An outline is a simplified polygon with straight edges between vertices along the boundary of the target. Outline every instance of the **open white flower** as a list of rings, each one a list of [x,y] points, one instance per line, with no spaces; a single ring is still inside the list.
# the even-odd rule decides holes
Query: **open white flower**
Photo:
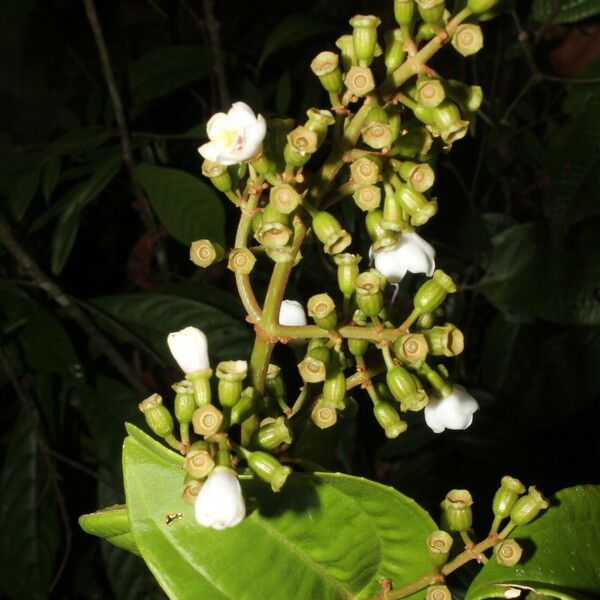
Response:
[[[198,494],[195,504],[195,518],[200,525],[218,530],[236,526],[244,519],[246,512],[244,499],[238,477],[234,471],[224,466],[217,466],[211,472],[206,481],[202,486]]]
[[[292,300],[283,300],[280,308],[279,319],[279,324],[290,326],[305,326],[307,323],[307,319],[305,311],[303,307],[299,302]]]
[[[210,368],[208,352],[208,345],[206,336],[200,329],[193,327],[188,327],[176,332],[170,333],[167,338],[167,342],[170,350],[173,356],[182,370],[187,374]]]
[[[227,113],[217,113],[210,118],[207,124],[207,134],[210,141],[199,147],[198,151],[205,159],[228,166],[257,157],[262,152],[262,145],[266,132],[266,123],[262,115],[255,115],[251,108],[243,102],[235,102]]]
[[[414,273],[423,273],[431,277],[435,269],[435,249],[415,232],[402,233],[399,243],[393,246],[379,251],[370,250],[376,268],[386,278],[389,283],[397,283],[405,276],[407,271]]]
[[[436,433],[442,433],[446,428],[454,430],[463,430],[468,428],[471,424],[473,420],[473,414],[478,410],[479,406],[476,400],[468,393],[464,387],[455,384],[451,394],[441,399],[432,398],[424,410],[426,424]]]

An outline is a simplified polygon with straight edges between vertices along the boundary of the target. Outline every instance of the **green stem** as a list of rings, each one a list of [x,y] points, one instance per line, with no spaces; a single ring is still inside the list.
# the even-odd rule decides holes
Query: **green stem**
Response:
[[[369,378],[365,378],[364,382],[366,390],[374,405],[376,405],[380,400],[376,390]],[[368,372],[365,361],[363,356],[356,356],[356,363],[357,367],[361,369],[359,374],[363,374]]]

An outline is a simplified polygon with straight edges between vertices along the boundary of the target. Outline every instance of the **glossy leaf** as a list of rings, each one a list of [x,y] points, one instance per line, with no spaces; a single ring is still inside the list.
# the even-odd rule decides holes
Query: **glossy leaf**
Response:
[[[205,238],[223,244],[224,209],[216,193],[205,183],[196,177],[180,170],[143,164],[138,167],[137,172],[141,182],[149,197],[150,201],[160,220],[171,234],[182,243],[187,244],[195,240]]]
[[[523,590],[565,599],[596,598],[600,596],[600,502],[600,486],[589,485],[567,488],[557,493],[550,508],[533,522],[516,530],[514,536],[524,548],[524,554],[520,563],[513,567],[504,567],[492,559],[486,564],[469,588],[466,600],[481,600],[494,597],[506,598],[508,589]]]
[[[423,540],[436,526],[427,513],[412,501],[390,488],[362,479],[340,474],[297,475],[290,478],[279,494],[273,494],[266,484],[245,478],[243,486],[248,505],[248,516],[239,526],[223,531],[204,528],[196,523],[191,508],[182,502],[180,495],[183,479],[182,458],[130,425],[123,456],[128,509],[134,538],[146,562],[169,597],[181,600],[201,598],[247,600],[269,598],[317,598],[321,599],[364,598],[379,591],[378,579],[388,577],[397,584],[408,581],[428,571],[429,563]],[[183,513],[182,517],[167,524],[169,513]]]
[[[115,505],[97,511],[93,513],[82,515],[79,519],[79,525],[85,532],[105,539],[112,544],[116,546],[127,550],[135,554],[139,553],[131,532],[127,509],[125,505]]]
[[[554,0],[534,0],[532,6],[531,17],[539,21],[544,21],[549,18],[558,23],[574,23],[593,16],[600,13],[600,0],[565,0],[559,4]]]

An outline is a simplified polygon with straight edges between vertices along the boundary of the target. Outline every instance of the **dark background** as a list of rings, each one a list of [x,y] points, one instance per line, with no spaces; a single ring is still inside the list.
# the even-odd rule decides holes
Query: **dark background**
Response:
[[[209,327],[213,359],[245,357],[252,339],[234,294],[232,276],[221,264],[202,272],[189,262],[184,239],[191,195],[216,200],[207,187],[181,182],[181,170],[199,178],[198,148],[208,116],[239,98],[264,115],[287,114],[301,120],[307,107],[325,106],[326,98],[307,67],[312,57],[348,29],[347,19],[357,12],[381,14],[385,28],[393,27],[391,1],[221,1],[214,4],[220,30],[226,87],[217,84],[204,3],[199,0],[105,0],[97,8],[130,129],[135,163],[178,170],[163,186],[166,202],[152,201],[159,218],[158,236],[148,232],[139,215],[127,170],[120,162],[120,136],[83,2],[72,0],[1,0],[0,5],[0,217],[40,269],[59,284],[77,308],[104,333],[138,383],[135,392],[69,310],[58,307],[0,241],[0,442],[4,458],[0,484],[0,586],[7,598],[161,598],[141,561],[80,532],[77,515],[123,500],[119,461],[124,419],[136,421],[142,387],[163,392],[179,375],[165,348],[165,333],[191,323]],[[327,466],[387,482],[420,502],[437,517],[437,504],[451,487],[467,487],[475,496],[476,527],[483,533],[489,524],[491,498],[502,475],[511,474],[549,494],[576,483],[600,483],[599,412],[600,370],[600,118],[600,41],[596,2],[523,2],[483,26],[486,43],[480,54],[465,60],[448,47],[432,63],[442,75],[482,85],[486,97],[473,132],[438,160],[435,191],[441,209],[422,234],[437,248],[439,265],[453,276],[461,289],[447,303],[447,318],[463,329],[467,342],[465,353],[449,365],[456,380],[466,385],[482,405],[469,431],[432,435],[418,414],[405,435],[386,442],[365,409],[356,420],[303,442],[306,455]],[[331,267],[310,249],[292,281],[288,297],[304,298],[325,290],[323,275]],[[237,216],[225,199],[225,241],[231,242]],[[353,209],[343,212],[347,226],[366,250]],[[264,286],[268,264],[260,263],[255,271],[258,288]],[[294,365],[290,351],[282,349],[276,357],[286,368]],[[286,369],[292,394],[297,384],[292,368]],[[459,587],[472,576],[467,568],[456,583]],[[167,264],[155,262],[157,248]]]

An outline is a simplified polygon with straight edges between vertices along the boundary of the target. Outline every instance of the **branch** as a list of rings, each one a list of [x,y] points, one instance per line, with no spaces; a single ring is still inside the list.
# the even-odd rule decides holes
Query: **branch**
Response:
[[[127,361],[118,350],[81,309],[60,287],[45,274],[34,260],[24,249],[15,238],[6,223],[0,221],[0,242],[2,242],[19,265],[36,285],[47,293],[59,306],[63,308],[69,317],[79,325],[90,339],[121,374],[137,393],[141,395],[147,394],[147,388],[140,380],[137,375],[130,367]]]
[[[216,79],[219,96],[219,100],[222,107],[229,106],[229,96],[225,73],[223,54],[220,37],[220,24],[216,19],[214,13],[212,0],[203,0],[203,8],[205,17],[206,29],[207,27],[210,43],[210,52],[212,60],[214,74]]]

